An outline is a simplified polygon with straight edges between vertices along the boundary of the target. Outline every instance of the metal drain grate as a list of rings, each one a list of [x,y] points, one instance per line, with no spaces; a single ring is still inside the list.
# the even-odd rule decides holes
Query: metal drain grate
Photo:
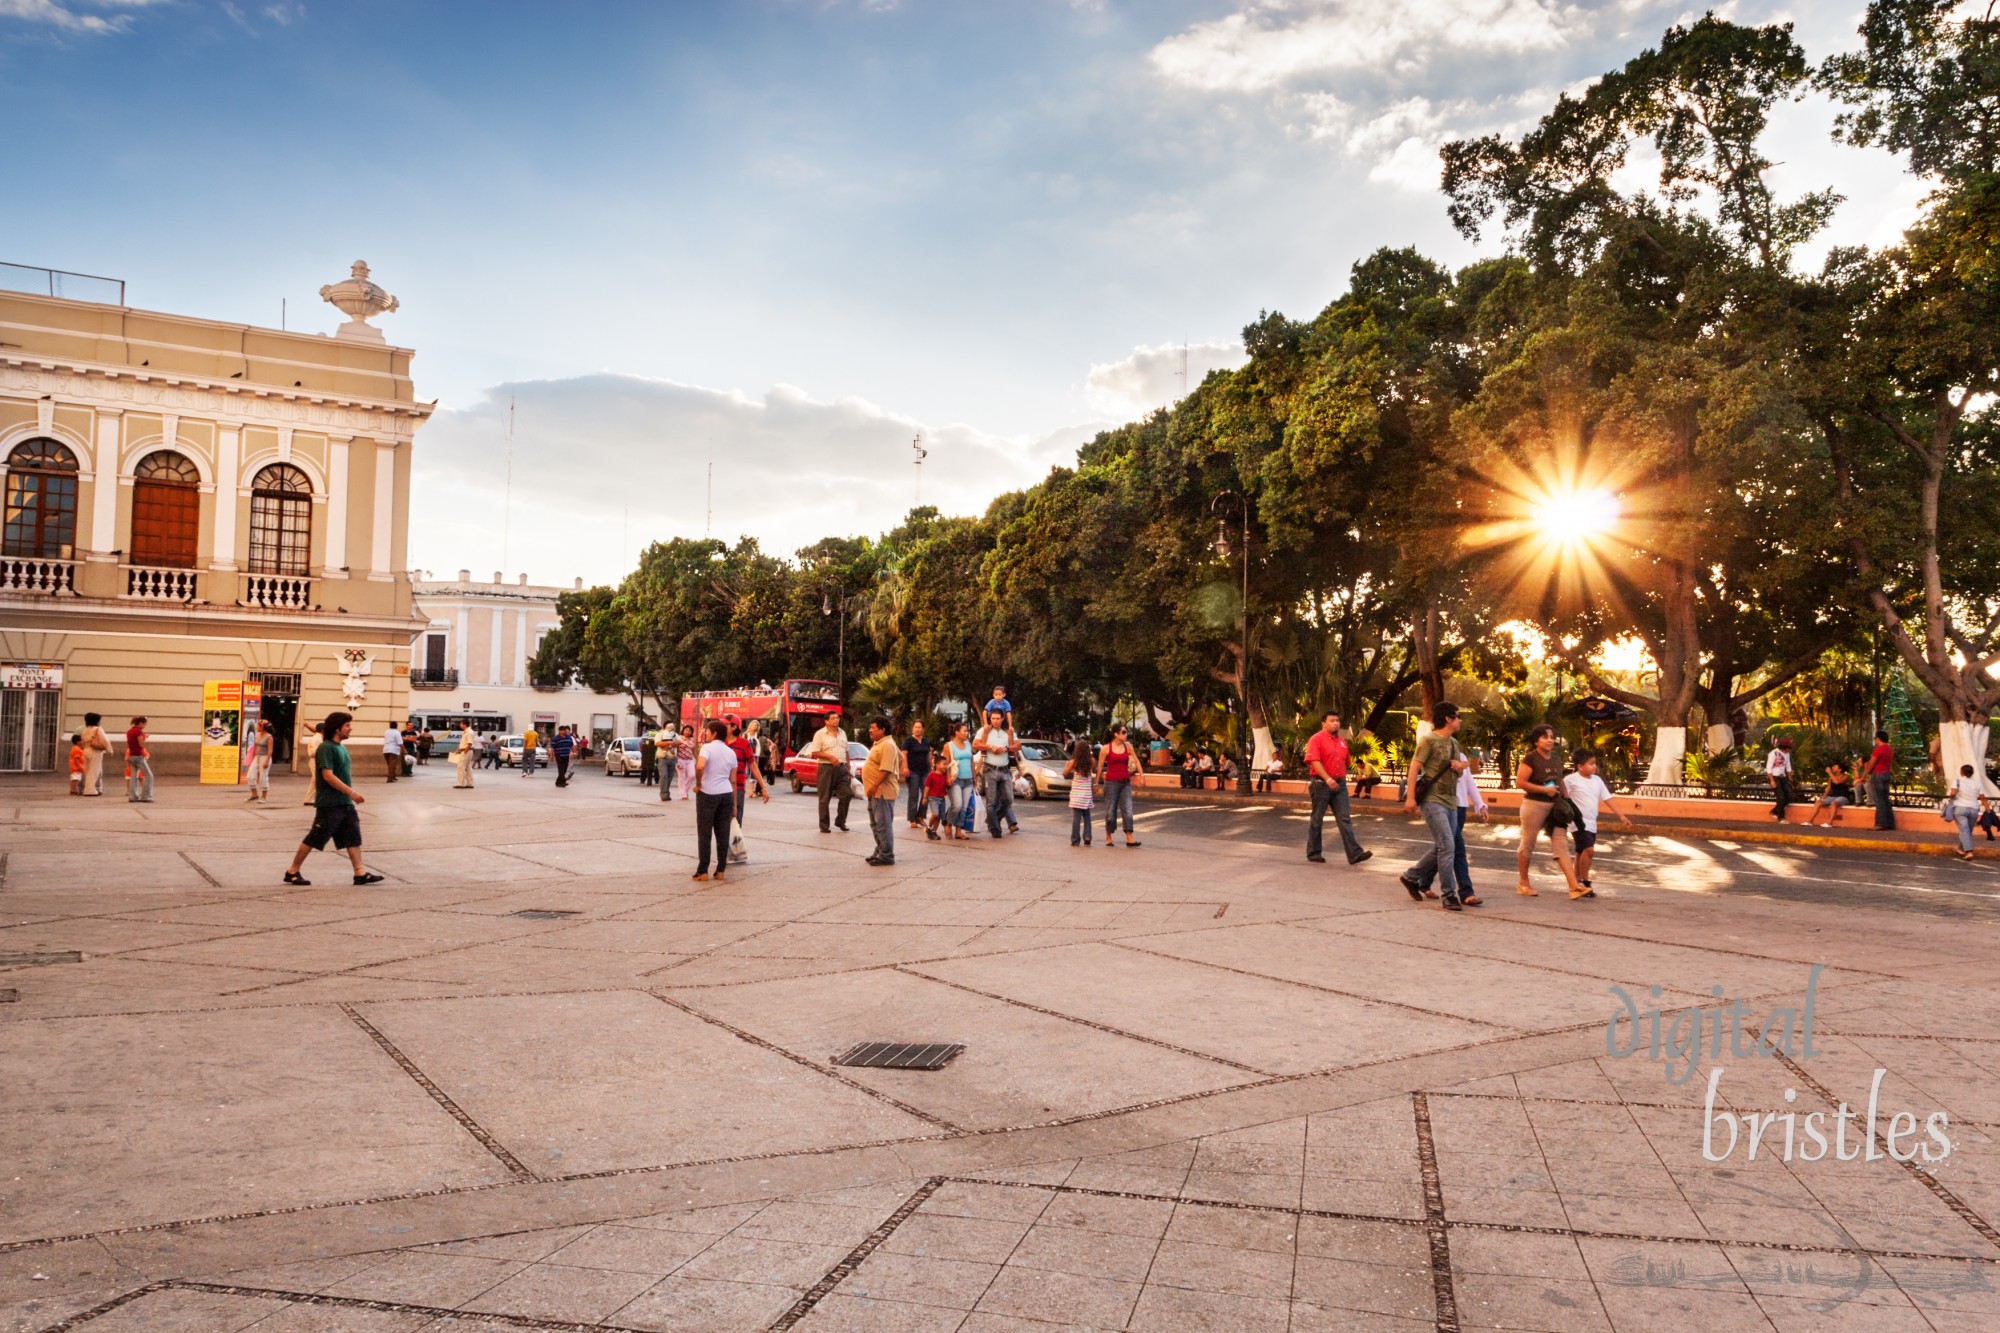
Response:
[[[78,951],[62,951],[58,952],[32,952],[0,954],[0,966],[30,966],[82,962],[82,954]]]
[[[0,1003],[14,1003],[19,1001],[19,991],[16,989],[5,989],[0,991]]]
[[[615,816],[621,819],[650,819],[660,817],[659,815],[651,813],[629,813]]]
[[[837,1066],[935,1071],[946,1066],[966,1048],[962,1044],[865,1042],[857,1045],[832,1061]]]
[[[513,918],[532,920],[551,920],[571,917],[582,914],[580,910],[560,909],[525,909],[506,914]]]

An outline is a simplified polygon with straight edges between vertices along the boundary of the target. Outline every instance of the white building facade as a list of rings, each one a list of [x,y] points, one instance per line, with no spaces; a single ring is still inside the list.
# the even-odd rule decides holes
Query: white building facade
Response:
[[[413,572],[413,604],[422,624],[411,646],[409,712],[412,718],[438,732],[454,724],[449,719],[471,719],[480,733],[519,734],[532,724],[546,735],[559,725],[570,725],[590,736],[593,749],[601,750],[612,738],[639,734],[628,696],[599,694],[580,686],[546,688],[533,684],[527,666],[547,634],[558,628],[557,598],[561,592],[582,589],[581,579],[568,588],[530,584],[524,573],[510,584],[497,572],[490,582],[473,580],[469,570],[459,570],[457,579],[437,580],[427,571]]]

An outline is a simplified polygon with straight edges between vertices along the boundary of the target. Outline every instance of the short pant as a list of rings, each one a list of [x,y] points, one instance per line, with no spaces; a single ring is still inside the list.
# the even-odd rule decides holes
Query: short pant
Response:
[[[306,846],[315,850],[324,850],[330,839],[336,849],[343,851],[363,845],[357,808],[351,805],[341,805],[318,808],[311,828],[302,841]]]
[[[1598,837],[1596,831],[1584,829],[1574,829],[1571,834],[1575,844],[1575,850],[1580,853],[1593,847]]]

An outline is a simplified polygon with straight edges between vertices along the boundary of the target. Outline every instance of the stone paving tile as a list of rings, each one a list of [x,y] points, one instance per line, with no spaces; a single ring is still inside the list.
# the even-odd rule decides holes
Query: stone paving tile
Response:
[[[293,1303],[247,1327],[257,1333],[409,1333],[427,1326],[434,1326],[434,1320],[427,1315],[300,1303]]]
[[[672,1276],[663,1280],[615,1313],[619,1326],[671,1333],[697,1329],[710,1333],[748,1333],[765,1328],[795,1304],[801,1292],[786,1286]]]
[[[229,1333],[248,1328],[284,1309],[283,1303],[270,1299],[169,1288],[148,1294],[90,1320],[83,1327],[90,1333]]]
[[[601,1321],[655,1285],[655,1276],[566,1266],[541,1262],[505,1279],[464,1304],[465,1309],[478,1312],[588,1322]]]

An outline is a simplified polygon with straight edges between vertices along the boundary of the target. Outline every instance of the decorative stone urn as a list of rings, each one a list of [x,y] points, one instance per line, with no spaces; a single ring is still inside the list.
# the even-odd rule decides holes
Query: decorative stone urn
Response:
[[[368,264],[358,260],[352,265],[350,279],[320,287],[319,296],[350,317],[336,332],[336,337],[380,343],[385,342],[384,334],[367,323],[372,316],[395,312],[399,307],[398,300],[372,281]]]

